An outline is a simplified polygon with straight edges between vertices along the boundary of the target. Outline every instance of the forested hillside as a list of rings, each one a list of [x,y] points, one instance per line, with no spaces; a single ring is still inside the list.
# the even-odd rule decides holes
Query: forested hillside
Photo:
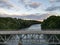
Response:
[[[40,22],[33,20],[24,20],[15,18],[5,17],[0,17],[0,29],[10,29],[8,30],[13,29],[19,29],[26,28],[34,24],[39,24]]]
[[[50,16],[50,17],[43,21],[42,26],[41,24],[42,28],[43,29],[60,29],[60,16]]]

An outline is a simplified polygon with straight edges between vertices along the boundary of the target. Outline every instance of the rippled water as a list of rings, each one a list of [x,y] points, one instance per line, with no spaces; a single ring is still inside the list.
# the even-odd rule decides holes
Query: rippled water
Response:
[[[23,40],[23,45],[48,45],[46,44],[41,44],[39,43],[43,41],[44,42],[45,42],[45,38],[44,40],[42,36],[44,35],[41,35],[42,39],[42,41],[38,39],[34,40],[29,39],[31,40]],[[33,25],[28,28],[27,29],[28,31],[33,30],[39,30],[37,31],[41,30],[41,24],[35,24],[37,25]],[[25,29],[25,30],[26,30],[26,29]]]
[[[47,44],[40,44],[39,42],[41,42],[41,40],[37,39],[36,40],[34,39],[32,40],[32,39],[24,40],[24,39],[22,39],[22,45],[47,45]],[[28,28],[24,29],[24,30],[27,30],[30,31],[30,30],[41,30],[41,24],[36,24],[36,25],[33,25]],[[18,45],[19,40],[13,40],[13,41],[11,40],[8,42],[8,45]],[[42,36],[44,35],[41,35],[42,39],[43,39],[43,41],[45,41]],[[16,39],[19,38],[16,36]],[[23,29],[22,29],[23,30]]]

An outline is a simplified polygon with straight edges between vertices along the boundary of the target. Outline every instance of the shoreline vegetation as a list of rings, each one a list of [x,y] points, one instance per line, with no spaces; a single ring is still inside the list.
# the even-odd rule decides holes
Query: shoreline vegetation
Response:
[[[42,30],[59,30],[60,29],[60,16],[55,16],[54,15],[47,18],[47,19],[42,22],[41,26]],[[43,35],[46,36],[48,40],[50,38],[51,34],[50,35],[48,34]],[[57,36],[58,39],[60,40],[60,35],[59,34],[58,35],[57,34],[55,36]],[[60,42],[54,37],[55,39],[54,39],[54,42]],[[51,42],[53,41],[53,38],[51,40],[48,41]],[[51,45],[55,45],[55,44],[51,44]],[[60,44],[56,44],[56,45],[60,45]],[[50,44],[49,45],[50,45]]]
[[[45,30],[49,29],[47,30],[54,30],[52,29],[57,30],[59,30],[60,28],[60,16],[53,16],[55,15],[51,16],[46,19],[41,23],[41,28],[43,29],[47,29]]]
[[[40,21],[30,20],[26,20],[14,18],[8,17],[0,17],[0,30],[17,30],[27,28],[31,26],[32,25],[37,24],[41,24],[41,22]]]
[[[41,22],[40,21],[30,20],[26,20],[14,18],[8,17],[0,17],[0,31],[8,31],[13,30],[11,31],[18,30],[30,27],[32,25],[37,24],[41,24]],[[11,35],[7,35],[7,39],[9,36]],[[1,42],[5,42],[2,40],[0,40]],[[18,45],[22,45],[20,42]],[[2,35],[3,37],[5,36],[3,35]]]

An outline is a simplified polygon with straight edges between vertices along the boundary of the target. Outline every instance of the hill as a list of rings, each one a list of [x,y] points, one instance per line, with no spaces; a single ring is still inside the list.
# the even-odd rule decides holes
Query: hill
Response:
[[[13,30],[18,30],[24,28],[26,28],[34,24],[40,24],[41,22],[33,20],[26,20],[14,18],[6,17],[0,17],[0,31],[2,29],[6,30],[4,29],[8,30],[12,29]]]
[[[60,16],[50,16],[50,17],[43,21],[42,26],[41,24],[42,28],[43,29],[60,29]]]

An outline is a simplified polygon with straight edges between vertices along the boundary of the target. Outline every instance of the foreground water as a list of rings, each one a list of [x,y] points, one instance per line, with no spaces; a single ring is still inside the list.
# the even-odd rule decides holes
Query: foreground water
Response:
[[[23,40],[23,43],[21,44],[26,45],[48,45],[46,44],[40,44],[40,42],[44,41],[42,42],[46,42],[45,39],[43,39],[43,35],[41,35],[41,39],[43,40],[36,39],[37,40],[32,39],[34,40],[29,39],[31,40]],[[33,25],[26,29],[24,29],[29,31],[32,30],[39,30],[37,31],[41,30],[41,24],[35,24],[37,25]],[[36,36],[37,36],[37,35],[36,34]]]
[[[22,39],[22,45],[48,45],[46,44],[41,44],[39,43],[43,41],[44,43],[45,41],[45,39],[43,39],[43,35],[41,35],[41,37],[42,41],[38,39],[36,39],[36,38],[32,40],[33,39],[27,39],[29,40],[25,39],[27,40]],[[35,24],[37,25],[33,25],[28,28],[24,29],[21,30],[29,30],[27,31],[34,30],[41,30],[41,24]],[[10,40],[7,45],[18,45],[19,40],[13,40],[13,41]],[[16,39],[19,37],[17,36],[16,36]],[[36,34],[36,36],[37,36],[37,35]]]

